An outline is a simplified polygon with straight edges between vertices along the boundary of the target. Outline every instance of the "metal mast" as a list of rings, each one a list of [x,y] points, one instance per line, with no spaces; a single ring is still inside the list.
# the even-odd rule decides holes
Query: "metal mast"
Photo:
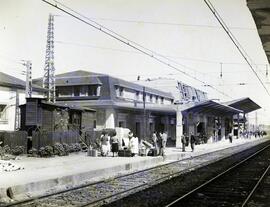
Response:
[[[47,101],[51,102],[55,102],[55,76],[54,57],[54,17],[51,13],[49,16],[48,28],[47,35],[46,51],[45,62],[44,74],[43,79],[43,88],[47,89],[46,95]]]

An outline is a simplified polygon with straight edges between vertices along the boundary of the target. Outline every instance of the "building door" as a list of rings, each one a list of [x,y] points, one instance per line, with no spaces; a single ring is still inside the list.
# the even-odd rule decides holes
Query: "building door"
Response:
[[[141,127],[140,122],[136,122],[135,131],[136,136],[139,137],[141,136]]]

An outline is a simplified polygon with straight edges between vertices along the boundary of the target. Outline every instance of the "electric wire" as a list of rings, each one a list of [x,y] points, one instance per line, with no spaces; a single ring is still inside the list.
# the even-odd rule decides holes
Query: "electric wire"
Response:
[[[120,48],[105,47],[89,44],[85,43],[81,43],[66,41],[55,40],[54,42],[58,44],[70,45],[82,47],[87,47],[105,50],[110,50],[115,52],[119,52],[137,54],[142,54],[139,52],[130,50],[118,49]],[[215,64],[219,64],[222,63],[222,65],[243,65],[248,66],[247,63],[233,62],[229,62],[217,61],[202,59],[196,58],[182,57],[178,56],[164,55],[167,57],[176,59],[180,59],[197,62],[203,62]],[[238,71],[222,71],[222,73],[245,73],[248,71],[244,70]],[[216,71],[207,71],[207,73],[200,72],[194,69],[193,70],[193,71],[204,75],[209,75],[209,73],[219,73]],[[257,71],[260,71],[261,73],[265,73],[265,69],[258,69],[257,67]],[[259,63],[254,64],[257,65],[264,66],[267,64]]]
[[[221,16],[220,16],[215,8],[210,1],[211,0],[204,0],[204,1],[217,20],[220,24],[231,40],[236,47],[238,51],[239,51],[241,55],[245,60],[263,87],[269,96],[270,96],[270,93],[257,73],[250,62],[251,58],[249,57],[247,53],[241,45],[237,39],[232,33],[226,24],[223,20]]]
[[[168,60],[171,61],[171,60],[163,56],[138,44],[134,42],[129,40],[121,35],[120,35],[109,29],[108,29],[85,16],[62,4],[57,1],[54,0],[55,4],[52,3],[46,0],[41,0],[44,2],[49,5],[50,5],[63,12],[86,24],[92,27],[109,36],[112,38],[117,40],[122,43],[127,45],[132,48],[148,56],[165,65],[195,80],[204,84],[206,84],[207,83],[203,81],[194,76],[193,76],[186,72],[181,70],[175,66],[163,60],[156,57],[156,55]],[[232,97],[216,88],[209,84],[208,85],[209,87],[221,94],[227,97],[232,98]],[[90,21],[93,22],[99,26],[97,26],[77,16],[75,14],[80,15],[81,16]],[[67,9],[68,9],[74,13],[76,13],[74,14],[64,9],[59,7],[57,4],[59,4]],[[184,65],[179,63],[177,63],[183,67],[187,67]],[[134,46],[137,45],[138,47]]]

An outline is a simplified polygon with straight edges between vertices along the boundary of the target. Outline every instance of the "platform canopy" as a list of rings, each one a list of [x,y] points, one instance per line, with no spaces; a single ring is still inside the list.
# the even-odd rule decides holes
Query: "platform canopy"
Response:
[[[268,62],[270,62],[270,1],[268,0],[245,0],[247,1],[247,5],[252,15],[257,28],[258,33],[262,43],[263,48],[268,59]]]
[[[201,102],[198,104],[194,106],[188,108],[181,112],[184,113],[188,113],[190,112],[195,113],[208,114],[216,116],[230,116],[236,114],[242,113],[243,111],[224,104],[218,103],[212,100],[206,100],[208,101]]]
[[[249,98],[247,97],[239,99],[238,99],[228,102],[224,103],[227,105],[243,111],[244,113],[248,113],[256,110],[261,108],[261,107]]]

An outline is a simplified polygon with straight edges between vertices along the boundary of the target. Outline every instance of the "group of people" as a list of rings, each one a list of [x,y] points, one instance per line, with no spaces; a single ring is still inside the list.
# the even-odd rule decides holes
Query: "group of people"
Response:
[[[240,136],[244,137],[245,138],[251,138],[253,135],[256,139],[258,136],[258,138],[262,137],[267,134],[265,131],[261,130],[251,131],[246,130],[242,131],[244,132],[240,131]]]
[[[130,131],[128,134],[128,140],[126,140],[122,139],[122,143],[119,143],[119,139],[117,138],[116,133],[111,136],[110,137],[108,132],[102,132],[102,133],[99,140],[98,139],[99,145],[99,149],[102,157],[103,156],[108,156],[110,152],[112,152],[114,157],[114,154],[118,152],[120,148],[126,149],[130,150],[132,156],[136,156],[134,155],[138,154],[139,150],[138,138],[136,137],[134,137],[133,133]]]
[[[185,149],[188,142],[187,137],[185,132],[181,137],[182,149],[183,152],[185,152]],[[191,131],[189,140],[192,152],[194,151],[195,143],[196,140],[194,135]]]
[[[159,155],[164,156],[165,154],[165,150],[167,143],[167,135],[166,131],[158,133],[155,131],[154,131],[152,136],[152,140],[154,148],[155,151],[156,149],[156,154]]]

